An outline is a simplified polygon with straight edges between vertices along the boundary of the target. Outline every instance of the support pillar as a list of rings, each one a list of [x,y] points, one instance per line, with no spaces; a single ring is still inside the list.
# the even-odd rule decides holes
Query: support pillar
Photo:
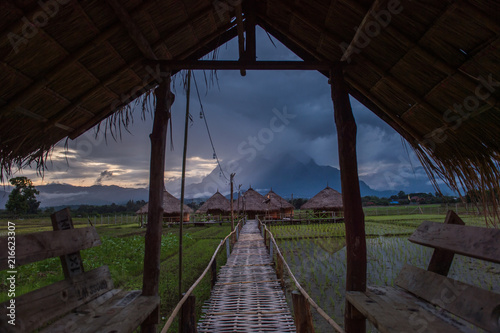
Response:
[[[165,161],[166,139],[168,124],[170,117],[170,107],[173,103],[174,97],[170,90],[170,76],[168,76],[158,87],[155,91],[156,101],[155,113],[152,134],[150,135],[151,145],[150,176],[149,201],[148,220],[145,238],[145,250],[144,265],[143,286],[142,293],[146,296],[157,296],[159,287],[160,260],[163,208],[162,208],[164,185],[164,175]],[[145,321],[141,326],[141,332],[156,333],[159,320],[159,309],[157,308]]]
[[[346,234],[347,266],[346,279],[346,291],[366,291],[366,273],[367,267],[365,230],[359,183],[356,150],[356,136],[357,130],[349,98],[348,89],[344,80],[342,64],[332,68],[330,78],[335,115],[335,120],[338,137],[338,147],[344,215]],[[344,325],[346,333],[364,333],[366,329],[366,321],[364,317],[359,311],[346,301],[346,307],[344,319]]]

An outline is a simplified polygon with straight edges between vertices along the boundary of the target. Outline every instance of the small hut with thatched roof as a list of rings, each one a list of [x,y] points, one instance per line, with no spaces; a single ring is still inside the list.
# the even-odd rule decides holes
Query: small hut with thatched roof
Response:
[[[230,200],[224,197],[218,190],[214,195],[207,200],[195,213],[201,214],[220,215],[225,215],[230,214]]]
[[[270,199],[272,204],[278,207],[279,209],[279,214],[280,215],[276,214],[276,218],[281,217],[293,217],[294,210],[294,206],[286,200],[277,194],[271,189],[265,196],[266,199]]]
[[[180,222],[180,200],[176,198],[164,189],[163,196],[163,203],[162,205],[164,213],[163,214],[163,222]],[[190,215],[193,211],[189,206],[185,205],[184,206],[183,216],[184,215],[183,221],[189,223]],[[149,205],[147,203],[136,212],[136,214],[140,215],[142,220],[143,216],[148,214]]]
[[[257,215],[262,216],[271,216],[279,214],[279,207],[274,204],[271,200],[263,196],[250,187],[243,195],[243,208],[246,214],[249,219],[255,219]]]
[[[301,206],[301,210],[312,210],[318,214],[316,215],[323,215],[323,212],[339,212],[343,211],[342,194],[328,186],[321,191]]]

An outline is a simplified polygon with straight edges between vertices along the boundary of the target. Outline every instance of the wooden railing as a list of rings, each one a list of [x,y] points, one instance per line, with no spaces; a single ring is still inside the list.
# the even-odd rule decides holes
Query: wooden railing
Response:
[[[298,292],[292,292],[292,299],[294,312],[295,322],[297,328],[297,332],[314,332],[312,318],[309,306],[310,305],[333,327],[336,332],[345,333],[345,331],[310,297],[297,280],[283,256],[278,246],[272,233],[262,221],[258,218],[259,225],[259,229],[262,233],[266,247],[268,247],[271,258],[273,260],[273,243],[276,250],[276,256],[277,260],[276,265],[276,271],[278,278],[284,287],[284,269],[285,267],[291,279],[294,283],[298,290]]]
[[[242,218],[235,227],[236,228],[222,240],[216,249],[210,261],[205,269],[198,279],[194,283],[183,296],[182,298],[176,306],[161,331],[161,333],[166,333],[172,324],[174,319],[182,309],[181,318],[181,331],[185,331],[187,332],[194,331],[193,328],[195,324],[195,313],[194,309],[195,305],[195,300],[193,295],[191,295],[194,290],[210,270],[211,274],[211,288],[213,288],[217,279],[216,257],[223,246],[224,243],[226,243],[227,258],[229,258],[230,252],[231,235],[236,235],[238,239],[241,229],[246,221]]]

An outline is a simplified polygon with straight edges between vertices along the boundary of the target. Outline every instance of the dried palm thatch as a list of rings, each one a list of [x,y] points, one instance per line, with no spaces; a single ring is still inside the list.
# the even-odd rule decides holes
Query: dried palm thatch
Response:
[[[401,1],[397,7],[387,5],[392,1],[327,0],[305,1],[255,0],[256,23],[305,60],[346,61],[345,74],[350,94],[401,134],[416,152],[433,181],[443,180],[455,190],[474,193],[482,202],[491,202],[496,213],[500,190],[500,62],[500,24],[497,18],[500,2],[493,0],[445,1]],[[192,60],[200,58],[237,35],[235,11],[231,6],[215,6],[213,0],[171,1],[133,0],[120,3],[132,18],[125,25],[107,1],[74,1],[58,6],[56,13],[43,22],[32,23],[45,12],[38,1],[0,2],[0,129],[0,173],[2,178],[11,174],[12,168],[35,162],[42,171],[52,146],[64,138],[73,139],[105,120],[110,120],[101,127],[115,130],[130,123],[132,115],[129,103],[156,86],[168,73],[144,65],[142,61],[158,59]],[[244,5],[244,22],[249,10]]]
[[[341,193],[327,186],[327,187],[314,196],[301,206],[301,210],[327,211],[339,211],[343,210],[343,206],[342,197]]]
[[[270,190],[264,197],[270,199],[272,204],[280,208],[280,211],[290,210],[294,210],[294,206],[286,200],[277,194],[272,190]]]
[[[163,195],[163,201],[162,208],[163,206],[164,215],[171,215],[180,214],[180,206],[181,204],[180,200],[176,198],[168,192],[164,190]],[[148,214],[148,203],[147,203],[136,212],[136,214]],[[184,210],[184,214],[189,214],[194,211],[188,206],[184,204],[183,208]]]
[[[266,214],[266,212],[274,212],[279,211],[279,207],[273,203],[273,202],[251,188],[249,188],[243,195],[244,210],[248,213],[259,214]]]
[[[230,212],[230,201],[225,197],[218,191],[214,195],[207,200],[196,212],[197,213],[220,214],[226,213]]]

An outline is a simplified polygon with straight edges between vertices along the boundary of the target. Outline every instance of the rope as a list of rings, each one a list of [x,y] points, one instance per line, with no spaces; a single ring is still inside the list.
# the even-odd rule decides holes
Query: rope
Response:
[[[168,330],[173,322],[173,321],[182,307],[182,306],[193,291],[202,280],[206,274],[209,270],[213,262],[221,247],[228,238],[235,233],[237,229],[242,222],[242,220],[240,220],[237,225],[237,227],[222,240],[216,249],[209,263],[201,275],[189,289],[182,298],[174,309],[172,313],[164,326],[161,331],[161,333],[167,333]]]
[[[200,106],[201,111],[200,111],[203,115],[204,122],[206,127],[210,142],[220,171],[224,177],[227,181],[230,181],[225,174],[222,168],[215,149],[211,135],[204,110],[203,105],[201,102],[201,98],[199,92],[195,75],[193,72],[193,77]]]
[[[342,327],[341,327],[329,316],[326,313],[307,293],[302,287],[295,277],[283,256],[281,253],[272,233],[268,230],[266,225],[261,223],[259,218],[259,223],[265,227],[265,231],[269,233],[270,238],[275,246],[277,254],[281,257],[282,261],[288,272],[301,294],[307,299],[311,306],[315,308],[318,313],[339,333],[345,333]]]

